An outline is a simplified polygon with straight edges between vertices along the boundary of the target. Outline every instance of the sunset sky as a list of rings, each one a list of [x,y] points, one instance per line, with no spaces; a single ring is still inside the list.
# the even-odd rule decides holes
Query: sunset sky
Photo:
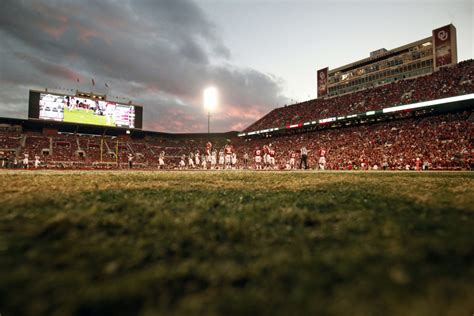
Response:
[[[443,1],[278,1],[224,0],[216,1],[172,0],[69,1],[47,0],[42,1],[2,0],[0,14],[0,117],[27,118],[28,90],[45,88],[59,92],[71,89],[93,91],[123,98],[144,106],[144,129],[169,132],[207,132],[207,116],[202,103],[202,90],[212,84],[219,90],[219,108],[212,115],[212,132],[219,132],[243,129],[275,107],[316,97],[316,70],[327,66],[331,69],[368,56],[371,51],[381,48],[391,49],[431,35],[431,30],[452,22],[457,29],[458,57],[460,61],[473,58],[474,1],[447,0]]]

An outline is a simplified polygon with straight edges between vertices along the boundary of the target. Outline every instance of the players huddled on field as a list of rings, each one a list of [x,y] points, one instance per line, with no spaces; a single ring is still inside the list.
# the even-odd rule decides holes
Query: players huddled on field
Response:
[[[276,157],[276,150],[271,143],[263,145],[262,148],[256,146],[253,152],[253,157],[246,151],[243,152],[241,161],[238,160],[237,153],[233,145],[229,142],[217,150],[210,141],[206,143],[203,153],[198,149],[189,152],[189,154],[182,154],[176,168],[172,163],[166,164],[165,159],[166,155],[164,150],[159,155],[159,162],[158,169],[200,170],[235,170],[239,169],[258,170],[287,170],[310,169],[307,157],[309,151],[304,146],[300,149],[290,150],[284,156],[288,159],[282,159],[277,164]],[[321,149],[319,153],[316,169],[322,170],[326,170],[326,149]]]

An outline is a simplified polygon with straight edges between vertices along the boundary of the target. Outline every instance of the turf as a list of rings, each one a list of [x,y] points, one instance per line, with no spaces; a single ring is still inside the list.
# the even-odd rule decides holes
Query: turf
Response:
[[[197,172],[38,172],[0,172],[0,314],[5,315],[255,315],[472,315],[474,308],[474,178],[473,173],[415,173],[351,172],[347,173]]]
[[[107,120],[106,116],[96,115],[92,111],[81,109],[70,110],[66,108],[64,114],[64,122],[70,122],[88,124],[98,125],[111,126],[116,126],[113,124],[107,124]]]

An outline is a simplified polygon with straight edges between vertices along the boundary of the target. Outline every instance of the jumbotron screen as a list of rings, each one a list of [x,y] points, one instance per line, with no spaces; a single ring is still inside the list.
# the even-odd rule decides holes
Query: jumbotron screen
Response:
[[[114,102],[78,97],[74,96],[45,93],[39,93],[39,111],[38,118],[46,120],[97,125],[130,128],[136,128],[135,120],[137,108],[133,105],[122,104]]]

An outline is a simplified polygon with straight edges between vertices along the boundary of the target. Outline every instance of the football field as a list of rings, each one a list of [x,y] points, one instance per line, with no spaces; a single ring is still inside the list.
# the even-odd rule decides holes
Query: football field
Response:
[[[472,315],[474,311],[474,172],[244,172],[60,171],[0,171],[0,315],[357,315]]]
[[[68,122],[88,124],[98,125],[111,126],[115,126],[113,123],[107,124],[107,120],[106,116],[99,115],[95,115],[93,111],[91,110],[78,109],[70,110],[66,107],[64,110],[64,122]]]

